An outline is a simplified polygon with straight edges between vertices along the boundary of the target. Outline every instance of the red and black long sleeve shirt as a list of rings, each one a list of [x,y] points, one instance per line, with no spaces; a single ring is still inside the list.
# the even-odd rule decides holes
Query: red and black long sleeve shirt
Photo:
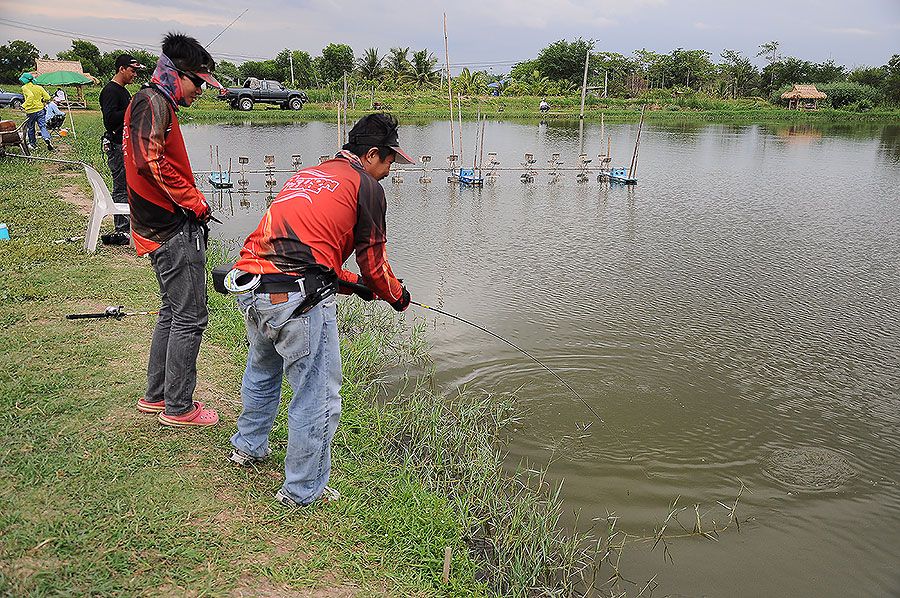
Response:
[[[186,218],[203,218],[209,209],[206,199],[196,186],[174,106],[164,93],[151,86],[138,90],[125,113],[123,131],[123,151],[131,217],[131,230],[138,255],[149,254],[178,233]]]
[[[402,297],[402,286],[391,270],[386,253],[386,202],[383,188],[363,167],[356,155],[343,151],[334,158],[319,165],[301,170],[288,180],[264,215],[258,227],[246,240],[235,268],[248,273],[301,275],[307,265],[318,264],[332,268],[341,279],[353,283],[365,283],[378,297],[393,303]],[[343,265],[354,250],[362,277],[344,269]]]

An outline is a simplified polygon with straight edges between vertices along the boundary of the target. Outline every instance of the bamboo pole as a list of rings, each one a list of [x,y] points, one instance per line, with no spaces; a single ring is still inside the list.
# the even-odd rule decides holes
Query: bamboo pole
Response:
[[[461,98],[459,94],[457,94],[457,109],[458,122],[459,148],[460,146],[459,155],[459,162],[461,166],[463,162],[463,139],[462,128],[461,105]]]
[[[454,131],[453,99],[452,94],[452,79],[450,71],[449,55],[447,29],[447,24],[446,13],[443,13],[443,21],[445,45],[445,51],[446,71],[448,90],[448,97],[450,112],[450,130],[451,154],[456,154],[455,148]]]
[[[628,178],[636,179],[636,172],[638,153],[643,122],[644,122],[644,111],[647,105],[643,105],[642,108],[639,124],[639,128],[637,133],[633,157],[628,174]]]
[[[473,174],[477,167],[478,146],[479,140],[479,129],[478,125],[480,121],[481,117],[480,112],[480,106],[477,112],[476,121],[475,144],[473,151]]]
[[[480,154],[478,162],[479,166],[479,171],[478,176],[480,180],[482,177],[483,161],[484,139],[484,133],[485,127],[486,115],[481,119],[480,150]]]
[[[591,48],[589,48],[586,52],[583,76],[583,83],[581,93],[580,113],[579,142],[580,153],[584,154],[584,117],[587,82],[588,69],[590,52]]]

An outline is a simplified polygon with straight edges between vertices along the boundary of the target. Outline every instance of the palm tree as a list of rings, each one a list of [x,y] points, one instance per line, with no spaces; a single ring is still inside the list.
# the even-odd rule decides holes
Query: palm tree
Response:
[[[453,81],[454,87],[458,92],[464,95],[477,95],[483,92],[487,81],[484,73],[480,71],[472,72],[467,68],[463,68]]]
[[[427,49],[414,52],[410,68],[409,78],[414,83],[417,88],[426,87],[433,84],[437,80],[438,72],[436,68],[437,60]]]
[[[376,80],[381,76],[383,69],[382,63],[385,57],[379,56],[379,50],[373,47],[365,50],[364,54],[357,62],[357,70],[362,77],[367,80]]]
[[[389,55],[385,57],[386,62],[385,66],[387,70],[391,72],[395,79],[399,82],[406,78],[410,71],[411,67],[408,57],[409,48],[402,48],[396,47],[390,49]]]

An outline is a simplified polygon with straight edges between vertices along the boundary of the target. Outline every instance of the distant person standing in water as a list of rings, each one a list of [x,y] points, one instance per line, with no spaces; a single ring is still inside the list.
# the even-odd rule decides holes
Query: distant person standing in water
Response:
[[[147,68],[130,54],[122,54],[115,61],[116,73],[101,91],[99,99],[105,130],[102,140],[102,145],[113,180],[112,198],[115,203],[128,204],[128,197],[126,183],[126,175],[122,147],[122,132],[126,110],[131,100],[131,95],[125,87],[133,81],[138,71]],[[115,233],[101,236],[103,243],[110,245],[127,245],[129,241],[130,223],[127,215],[114,215]]]

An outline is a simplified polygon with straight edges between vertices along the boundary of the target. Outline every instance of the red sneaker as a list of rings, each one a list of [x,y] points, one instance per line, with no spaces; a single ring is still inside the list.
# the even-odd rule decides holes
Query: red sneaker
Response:
[[[182,427],[197,426],[199,427],[212,426],[218,423],[219,419],[217,412],[211,409],[207,409],[203,407],[202,403],[194,402],[194,408],[186,413],[181,415],[175,416],[165,414],[165,412],[160,412],[158,416],[159,424],[176,427]]]

